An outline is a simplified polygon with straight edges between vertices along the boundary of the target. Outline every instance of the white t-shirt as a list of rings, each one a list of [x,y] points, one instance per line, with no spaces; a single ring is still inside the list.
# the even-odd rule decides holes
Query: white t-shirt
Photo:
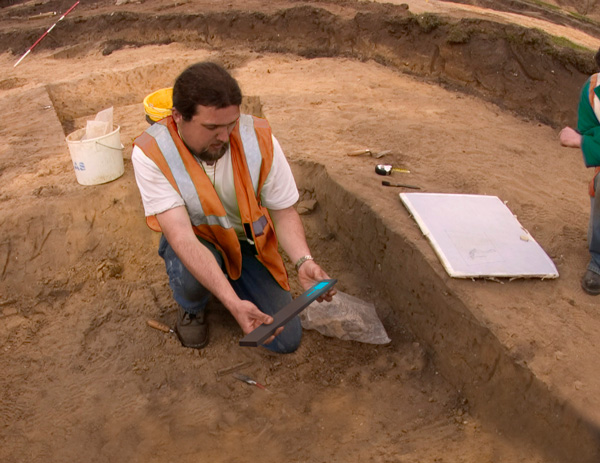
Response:
[[[184,200],[173,187],[154,162],[146,156],[138,146],[134,146],[132,153],[132,162],[134,169],[136,181],[141,195],[146,216],[155,215],[173,208],[184,205]],[[262,205],[269,209],[280,210],[294,205],[299,198],[299,194],[290,167],[278,142],[273,135],[273,145],[274,149],[273,164],[261,191],[261,199]],[[245,236],[239,212],[233,177],[233,171],[230,148],[224,156],[211,166],[199,161],[213,185],[225,209],[230,222],[241,239]]]

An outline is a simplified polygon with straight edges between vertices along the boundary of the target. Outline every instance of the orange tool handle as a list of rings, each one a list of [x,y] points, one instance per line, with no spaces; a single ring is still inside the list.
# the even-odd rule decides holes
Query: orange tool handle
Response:
[[[166,333],[172,332],[172,329],[166,325],[162,323],[152,319],[151,319],[147,321],[148,326],[149,326],[155,329],[162,331]]]

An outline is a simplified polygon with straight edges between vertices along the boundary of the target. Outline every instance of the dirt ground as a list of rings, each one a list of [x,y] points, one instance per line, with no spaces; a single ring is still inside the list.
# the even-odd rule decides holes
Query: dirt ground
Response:
[[[355,2],[247,1],[242,8],[231,2],[149,0],[145,2],[97,2],[79,5],[16,69],[14,63],[59,16],[34,17],[55,10],[63,13],[73,2],[2,2],[1,38],[0,195],[0,460],[7,462],[86,461],[168,462],[281,460],[303,462],[512,462],[597,461],[595,436],[600,420],[598,357],[598,300],[583,293],[578,284],[587,262],[588,172],[578,151],[560,147],[556,136],[562,123],[574,124],[576,96],[588,70],[582,62],[600,43],[594,35],[523,15],[519,18],[431,0],[404,2],[408,7]],[[225,64],[239,81],[245,95],[261,99],[252,109],[267,116],[292,165],[303,199],[317,199],[317,208],[302,217],[313,254],[344,291],[374,304],[392,342],[388,345],[371,345],[328,338],[308,329],[298,352],[283,356],[237,346],[242,334],[232,317],[214,300],[210,308],[211,344],[200,352],[183,348],[175,338],[147,327],[148,318],[173,325],[177,311],[156,246],[159,238],[146,228],[130,160],[132,140],[146,128],[142,97],[172,81],[189,64],[206,58]],[[391,151],[381,161],[410,168],[408,176],[393,175],[430,192],[488,194],[500,197],[556,263],[561,277],[551,281],[467,281],[450,279],[397,197],[400,190],[383,187],[370,156],[348,157],[347,152],[366,148]],[[322,10],[333,16],[329,23],[378,17],[394,30],[393,18],[430,12],[449,18],[426,38],[439,46],[436,61],[416,44],[405,66],[382,45],[365,44],[381,54],[371,60],[355,41],[356,54],[317,51],[323,37],[304,33],[314,48],[298,50],[285,41],[286,32],[317,24],[333,48],[339,38],[327,30]],[[489,37],[453,53],[435,33],[461,20],[482,16],[544,29],[589,49],[574,51],[567,65],[542,57],[535,71],[553,76],[540,82],[534,71],[511,57],[527,57],[518,45],[498,47]],[[124,148],[125,175],[110,183],[86,187],[77,183],[65,137],[100,111],[113,105]],[[261,23],[277,37],[267,46],[247,39]],[[266,385],[268,391],[249,386],[232,377],[235,369]],[[197,15],[209,15],[207,28],[192,34]],[[471,75],[449,58],[469,55]],[[517,103],[536,88],[531,107]],[[506,83],[525,68],[528,80]],[[121,14],[122,29],[108,19]],[[294,295],[300,288],[290,268]],[[272,18],[287,18],[287,30]],[[495,58],[504,64],[489,73]],[[527,43],[538,54],[538,40]]]

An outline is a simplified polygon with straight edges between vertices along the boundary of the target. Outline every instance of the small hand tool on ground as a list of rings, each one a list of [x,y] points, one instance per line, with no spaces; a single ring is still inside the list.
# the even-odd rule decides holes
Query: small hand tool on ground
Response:
[[[413,189],[421,189],[419,186],[409,185],[408,184],[394,183],[384,180],[383,179],[382,184],[383,186],[398,187],[408,188]]]
[[[248,361],[241,362],[229,367],[227,367],[217,371],[217,376],[222,376],[228,373],[234,372],[237,370],[248,367],[248,366],[252,365],[253,361],[250,360]]]
[[[391,152],[391,150],[386,150],[378,152],[375,152],[370,149],[360,149],[362,150],[358,150],[347,153],[348,156],[359,156],[367,154],[377,159],[378,159]]]
[[[232,375],[237,379],[246,383],[250,385],[253,385],[268,392],[270,392],[265,386],[257,382],[248,376],[244,374],[236,372],[235,371]]]
[[[168,333],[176,334],[174,330],[168,326],[156,320],[150,319],[151,320],[147,320],[147,325],[151,327],[158,330]]]
[[[375,172],[380,175],[391,175],[392,172],[410,173],[410,171],[406,169],[395,167],[391,166],[393,165],[388,165],[380,164],[375,167]]]

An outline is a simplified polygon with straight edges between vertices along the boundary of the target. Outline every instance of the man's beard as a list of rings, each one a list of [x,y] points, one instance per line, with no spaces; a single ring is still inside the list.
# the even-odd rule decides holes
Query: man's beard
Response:
[[[198,152],[199,151],[192,150],[188,148],[193,155],[195,157],[205,162],[215,162],[225,155],[229,147],[230,143],[226,142],[216,151],[210,151],[209,148],[206,148]]]

